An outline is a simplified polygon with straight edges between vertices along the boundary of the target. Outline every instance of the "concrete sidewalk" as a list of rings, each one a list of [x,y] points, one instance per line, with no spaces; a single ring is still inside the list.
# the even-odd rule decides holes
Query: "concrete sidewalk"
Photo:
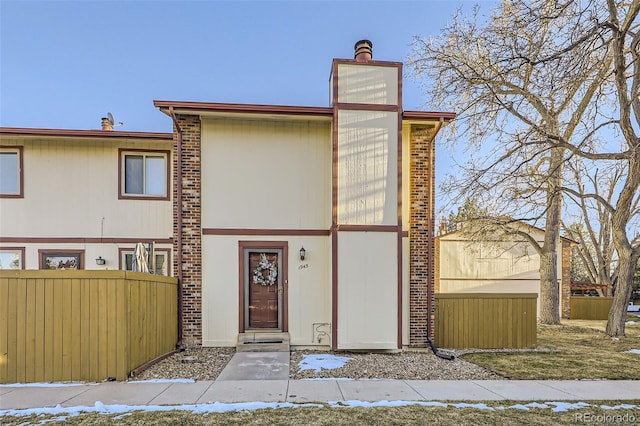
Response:
[[[510,400],[517,401],[580,401],[621,399],[625,400],[640,399],[640,381],[613,381],[474,380],[470,381],[444,380],[329,380],[220,380],[189,383],[169,382],[112,382],[55,387],[4,385],[0,386],[0,410],[28,408],[91,406],[98,402],[108,405],[114,404],[131,405],[170,405],[251,402],[289,402],[293,403],[343,401],[459,401],[469,402],[485,400],[490,401]]]
[[[183,405],[219,403],[270,402],[288,402],[292,403],[358,401],[456,401],[461,402],[510,400],[517,401],[529,401],[640,400],[640,381],[626,380],[614,381],[502,380],[353,380],[349,379],[307,380],[289,380],[289,352],[236,352],[232,358],[216,380],[187,383],[175,381],[142,381],[44,385],[0,385],[0,410],[54,407],[80,407],[93,406],[98,402],[108,405],[125,405],[129,406],[150,405]]]

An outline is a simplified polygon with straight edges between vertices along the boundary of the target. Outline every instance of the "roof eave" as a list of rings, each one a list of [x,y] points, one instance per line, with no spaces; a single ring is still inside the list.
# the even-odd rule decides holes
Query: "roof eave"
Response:
[[[331,119],[333,112],[333,108],[329,107],[301,106],[272,105],[252,104],[218,103],[202,102],[178,101],[154,100],[154,105],[163,113],[170,115],[169,108],[173,108],[175,114],[206,115],[230,115],[241,114],[283,116],[310,117]]]
[[[161,140],[173,140],[173,134],[162,132],[142,132],[120,131],[90,130],[64,129],[32,128],[0,127],[0,136],[15,136],[13,137],[28,136],[60,137],[95,138],[127,138]]]

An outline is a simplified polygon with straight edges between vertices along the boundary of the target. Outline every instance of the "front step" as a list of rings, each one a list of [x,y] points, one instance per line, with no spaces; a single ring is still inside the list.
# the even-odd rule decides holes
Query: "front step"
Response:
[[[238,342],[236,348],[236,352],[290,352],[290,344],[289,333],[283,332],[246,332],[238,334]]]

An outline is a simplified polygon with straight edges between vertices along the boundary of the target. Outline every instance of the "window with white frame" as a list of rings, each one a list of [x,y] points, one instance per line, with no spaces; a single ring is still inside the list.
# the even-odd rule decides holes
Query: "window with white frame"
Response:
[[[0,269],[24,269],[24,248],[0,248]]]
[[[159,275],[168,276],[169,272],[168,266],[169,264],[169,250],[157,249],[155,251],[155,263],[149,264],[150,272]],[[129,250],[120,249],[121,257],[121,269],[129,271],[133,270],[133,263],[134,249]]]
[[[121,196],[135,198],[139,197],[161,199],[168,199],[168,152],[164,151],[129,151],[121,150],[120,163],[121,174],[120,179],[120,186]]]
[[[23,197],[22,186],[22,147],[0,147],[0,197]]]

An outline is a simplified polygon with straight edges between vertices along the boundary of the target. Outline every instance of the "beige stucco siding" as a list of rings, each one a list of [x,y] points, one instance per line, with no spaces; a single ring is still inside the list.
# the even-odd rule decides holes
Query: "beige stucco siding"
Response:
[[[398,174],[397,169],[397,114],[390,112],[340,110],[338,117],[338,223],[343,224],[374,225],[397,225]]]
[[[511,243],[507,242],[493,242],[483,243],[464,241],[453,241],[441,240],[440,251],[441,279],[463,278],[494,279],[516,278],[539,279],[538,269],[539,265],[539,255],[528,243],[520,242]]]
[[[5,240],[0,247],[15,247],[24,248],[24,264],[26,269],[39,269],[39,251],[73,250],[85,253],[83,269],[119,269],[121,260],[119,249],[133,250],[134,242],[122,242],[118,240],[147,242],[172,239],[172,208],[170,200],[143,200],[119,199],[118,177],[119,165],[119,149],[166,151],[169,167],[171,155],[171,141],[154,142],[129,139],[98,140],[89,138],[19,138],[3,137],[0,144],[6,146],[22,146],[24,198],[0,198],[0,234]],[[106,265],[100,267],[94,260],[100,256],[107,261]],[[158,249],[171,249],[171,243],[156,245]]]
[[[410,257],[410,238],[404,237],[402,243],[403,250],[402,259],[402,263],[403,267],[402,272],[402,310],[403,314],[402,321],[402,342],[403,346],[409,345],[410,333]]]
[[[172,213],[170,201],[118,200],[118,148],[151,149],[161,149],[170,150],[170,141],[163,144],[144,143],[131,141],[127,142],[60,140],[27,140],[20,143],[24,148],[24,199],[0,198],[0,234],[4,237],[86,237],[171,238]],[[1,145],[11,145],[11,141],[3,138]]]
[[[536,250],[527,242],[521,240],[515,241],[502,241],[480,242],[461,239],[459,234],[455,233],[439,238],[440,254],[439,264],[440,268],[439,291],[443,293],[535,293],[540,294],[540,279],[539,266],[540,258]],[[558,256],[558,271],[562,270],[562,258]],[[539,232],[535,237],[539,239],[543,233]],[[558,280],[560,284],[562,276],[559,271]],[[540,301],[538,300],[538,314],[540,309]]]
[[[410,203],[410,186],[411,182],[410,167],[410,125],[407,123],[403,123],[402,134],[402,167],[401,171],[402,175],[402,187],[401,191],[402,201],[402,206],[401,210],[402,214],[402,227],[403,231],[409,231]]]
[[[389,259],[397,259],[397,234],[381,232],[340,232],[338,236],[339,251],[338,276],[338,349],[397,349],[397,267],[395,262],[389,262]]]
[[[338,64],[339,87],[338,94],[338,102],[345,103],[376,104],[382,104],[393,105],[397,104],[398,98],[398,69],[394,67],[387,67],[360,65]]]
[[[329,123],[305,121],[243,121],[227,119],[203,119],[202,124],[202,227],[209,228],[287,229],[329,229],[331,222],[331,128]]]
[[[320,342],[314,341],[313,324],[331,324],[331,264],[330,237],[296,237],[238,236],[219,236],[203,235],[202,256],[203,282],[202,286],[203,320],[203,346],[236,346],[239,322],[240,267],[239,250],[239,241],[286,241],[289,247],[287,288],[288,292],[288,326],[292,345],[329,345],[329,340],[325,338]],[[303,244],[308,254],[304,261],[299,261],[299,249]],[[330,330],[327,326],[322,330]]]

